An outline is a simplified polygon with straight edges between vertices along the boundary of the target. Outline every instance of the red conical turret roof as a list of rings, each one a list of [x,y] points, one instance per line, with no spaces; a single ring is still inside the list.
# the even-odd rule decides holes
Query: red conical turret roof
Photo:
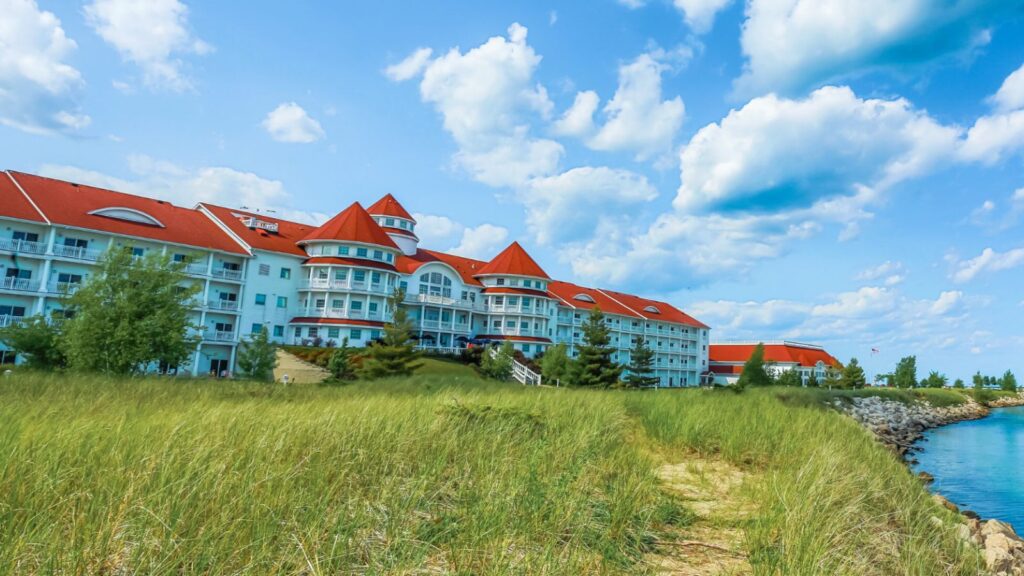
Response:
[[[398,250],[398,246],[394,242],[362,207],[358,202],[353,204],[304,237],[299,243],[315,240],[332,240],[349,241],[377,245]]]
[[[486,275],[511,275],[535,277],[548,279],[549,277],[544,271],[517,242],[512,243],[476,273],[477,276]]]
[[[415,219],[410,214],[398,201],[390,192],[368,208],[367,212],[372,215],[392,216],[409,220],[415,223]]]

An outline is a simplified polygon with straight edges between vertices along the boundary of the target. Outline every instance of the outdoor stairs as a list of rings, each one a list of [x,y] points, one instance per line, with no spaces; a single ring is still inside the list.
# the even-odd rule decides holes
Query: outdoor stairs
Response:
[[[525,365],[512,358],[512,378],[518,382],[525,385],[529,385],[542,386],[542,376]],[[500,353],[497,347],[490,349],[490,353],[494,358]]]
[[[278,348],[277,353],[277,365],[274,370],[274,382],[282,382],[286,374],[289,384],[314,384],[322,382],[330,375],[328,371],[314,364],[307,362],[292,354]]]

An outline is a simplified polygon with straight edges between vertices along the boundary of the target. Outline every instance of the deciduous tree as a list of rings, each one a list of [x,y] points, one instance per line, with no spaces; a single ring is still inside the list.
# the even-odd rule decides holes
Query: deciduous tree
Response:
[[[14,323],[0,330],[0,339],[8,348],[24,358],[28,367],[46,370],[64,367],[67,361],[62,340],[61,322],[57,320],[48,321],[43,315],[37,315],[20,322]]]
[[[548,348],[540,360],[540,366],[542,375],[545,382],[550,385],[571,385],[572,381],[571,376],[572,362],[568,355],[566,344],[557,344]]]
[[[908,356],[901,359],[898,363],[893,374],[893,384],[898,388],[913,388],[917,386],[917,379],[916,356]]]
[[[1016,392],[1018,387],[1016,379],[1014,374],[1008,369],[1004,374],[1000,380],[1000,386],[1002,390],[1007,391]]]
[[[514,356],[514,349],[512,343],[507,341],[495,350],[490,348],[484,351],[481,361],[480,371],[484,376],[498,380],[508,380],[512,375]]]

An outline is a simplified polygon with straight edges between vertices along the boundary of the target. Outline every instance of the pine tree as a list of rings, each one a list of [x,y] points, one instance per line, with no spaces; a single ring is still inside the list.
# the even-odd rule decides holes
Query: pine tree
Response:
[[[736,384],[737,388],[743,389],[749,386],[767,386],[772,384],[772,379],[765,369],[764,354],[764,347],[762,343],[758,343],[755,347],[747,361],[745,363],[741,374]]]
[[[397,287],[389,300],[389,307],[393,312],[393,321],[385,325],[383,337],[381,341],[368,346],[359,372],[360,376],[367,379],[406,376],[410,375],[421,365],[416,362],[421,355],[415,348],[412,338],[413,327],[406,310],[399,305],[405,299],[405,291]]]
[[[604,315],[596,305],[591,311],[587,322],[582,327],[585,342],[580,346],[575,373],[575,384],[581,386],[607,388],[616,384],[619,380],[622,370],[611,358],[613,351],[609,345],[610,341],[610,332],[604,320]]]
[[[540,365],[541,371],[544,381],[550,385],[571,385],[571,373],[572,363],[568,355],[566,344],[557,344],[549,347],[540,359]]]
[[[1008,369],[1000,380],[1000,388],[1005,391],[1016,392],[1017,390],[1017,383],[1014,374]]]
[[[273,379],[273,371],[277,364],[276,351],[276,345],[269,340],[267,328],[263,328],[250,336],[248,341],[239,346],[237,360],[240,375],[253,380],[268,381]]]
[[[328,362],[327,368],[331,375],[331,380],[335,382],[341,382],[353,380],[356,376],[353,364],[353,350],[349,345],[349,340],[346,336],[342,341],[341,346],[336,349],[332,354]]]
[[[655,386],[659,385],[660,379],[652,375],[654,371],[654,361],[655,355],[653,351],[642,336],[637,336],[635,343],[630,352],[630,364],[628,368],[629,372],[625,379],[626,385],[632,388],[643,388]]]
[[[982,390],[984,386],[985,382],[984,378],[979,371],[979,372],[972,376],[972,382],[974,390]]]
[[[850,362],[843,368],[839,382],[839,387],[846,389],[856,389],[863,388],[866,384],[866,377],[864,371],[860,366],[856,358],[851,358]]]
[[[821,386],[831,389],[840,387],[842,371],[841,368],[830,366],[826,369],[825,378]]]
[[[188,282],[182,271],[183,264],[173,263],[167,255],[152,254],[140,259],[133,257],[131,250],[126,247],[108,250],[95,273],[67,301],[67,308],[74,311],[74,317],[64,321],[64,344],[69,363],[72,369],[118,374],[142,373],[156,362],[173,368],[182,365],[194,351],[199,336],[189,336],[189,330],[199,328],[190,322],[190,305],[200,286]]]

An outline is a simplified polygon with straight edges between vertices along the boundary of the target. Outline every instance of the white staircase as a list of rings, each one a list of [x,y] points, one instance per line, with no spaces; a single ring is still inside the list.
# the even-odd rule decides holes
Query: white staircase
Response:
[[[514,357],[511,358],[512,364],[512,378],[522,384],[527,385],[540,386],[542,383],[542,375],[532,370],[525,365],[519,362]],[[490,350],[491,358],[496,358],[499,353],[499,349],[493,346]]]

